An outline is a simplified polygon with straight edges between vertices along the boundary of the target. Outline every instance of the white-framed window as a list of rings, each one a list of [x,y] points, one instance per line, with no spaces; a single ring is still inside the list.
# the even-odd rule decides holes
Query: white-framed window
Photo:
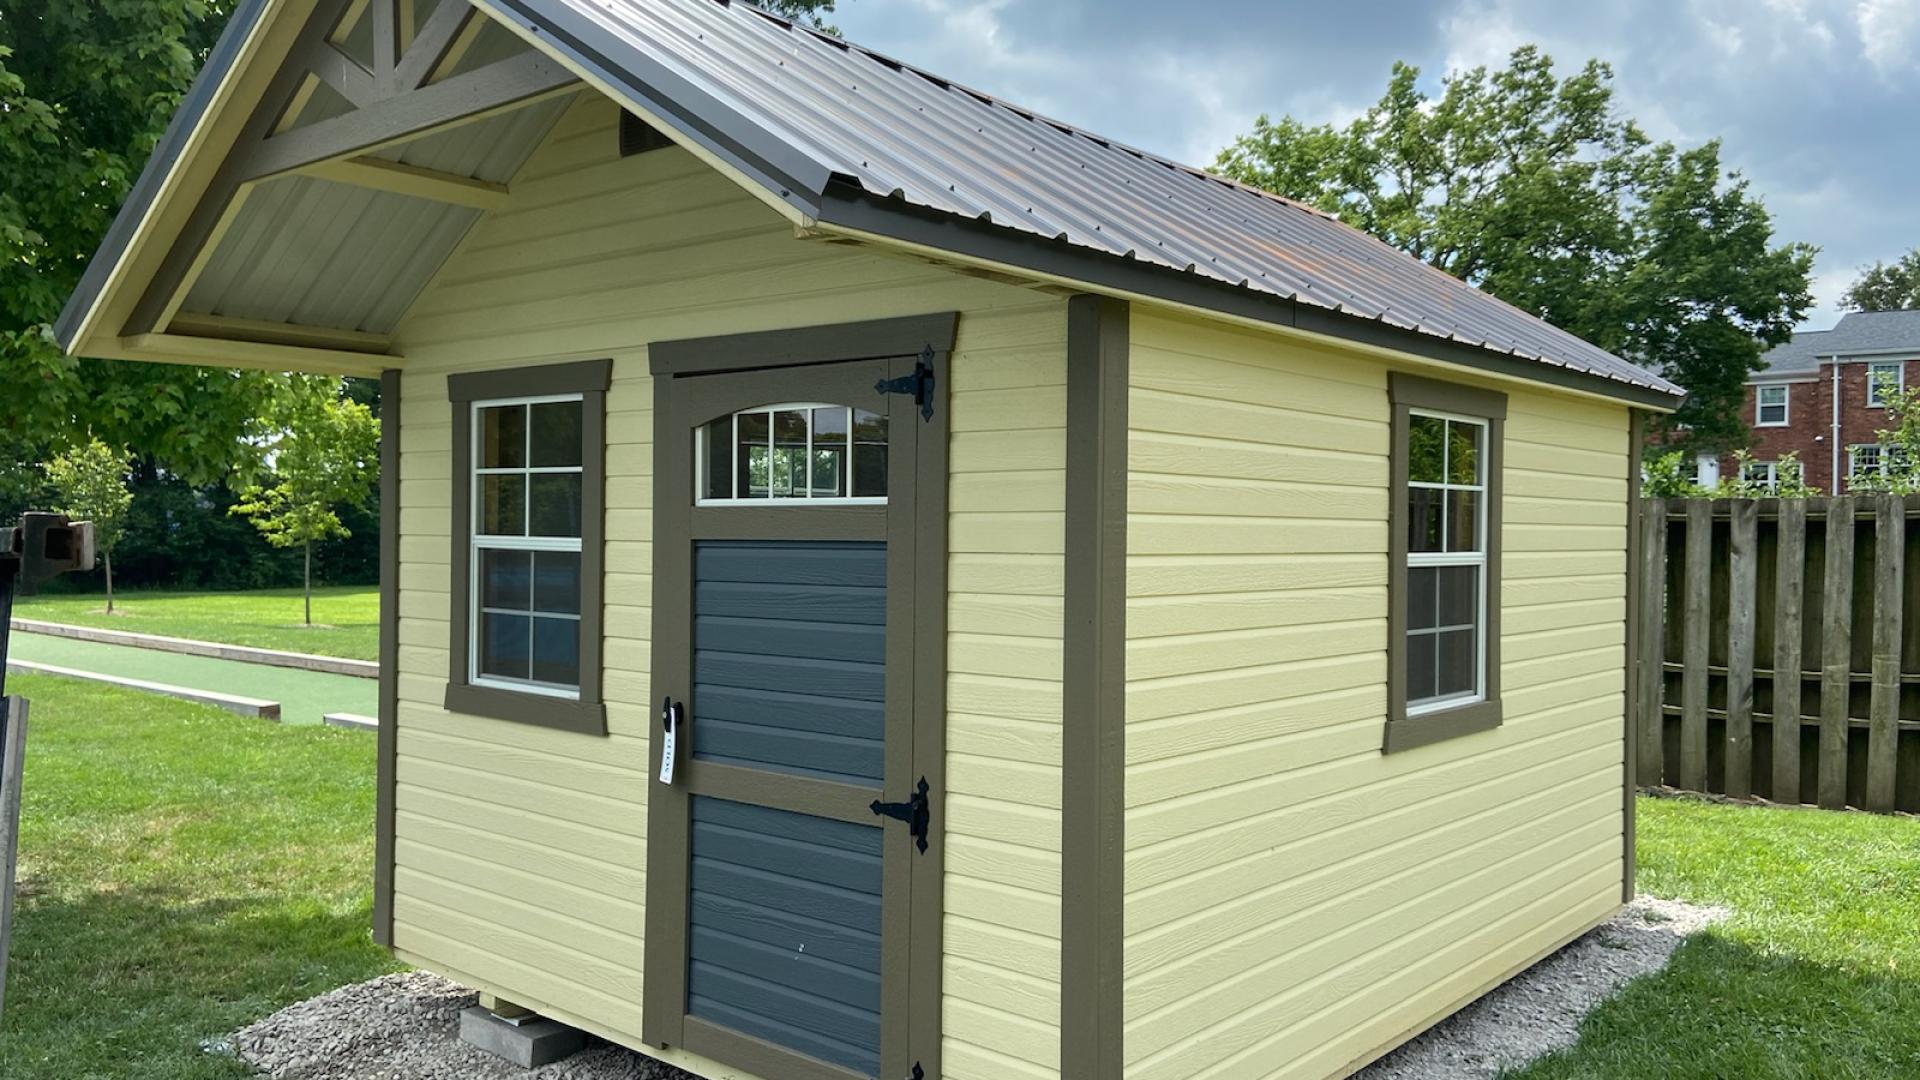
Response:
[[[1490,426],[1487,420],[1413,409],[1408,420],[1408,504],[1407,715],[1411,717],[1485,700],[1487,683],[1488,532],[1488,491],[1486,463]]]
[[[705,506],[750,505],[884,505],[888,499],[888,420],[885,415],[843,405],[816,403],[787,403],[745,410],[706,424],[700,431],[695,456],[697,505]]]
[[[1787,384],[1760,386],[1756,388],[1756,425],[1763,427],[1785,426],[1789,424],[1790,389]]]
[[[1858,444],[1848,447],[1848,475],[1850,480],[1866,477],[1884,476],[1886,472],[1886,457],[1883,446],[1879,444]]]
[[[1774,461],[1748,461],[1742,468],[1741,480],[1744,484],[1758,486],[1769,491],[1775,491],[1778,487],[1778,463]]]
[[[1875,362],[1867,364],[1867,406],[1871,408],[1884,408],[1890,399],[1904,391],[1904,363],[1899,361],[1886,362]]]
[[[472,491],[469,677],[470,684],[577,699],[581,680],[582,545],[585,462],[582,394],[475,401],[472,405]]]

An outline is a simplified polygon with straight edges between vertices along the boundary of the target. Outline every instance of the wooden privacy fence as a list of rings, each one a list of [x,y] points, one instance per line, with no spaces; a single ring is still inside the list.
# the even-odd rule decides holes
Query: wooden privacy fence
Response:
[[[1644,500],[1639,517],[1637,633],[1637,775],[1641,783],[1836,808],[1920,811],[1920,526],[1920,497],[1865,496],[1795,500]]]

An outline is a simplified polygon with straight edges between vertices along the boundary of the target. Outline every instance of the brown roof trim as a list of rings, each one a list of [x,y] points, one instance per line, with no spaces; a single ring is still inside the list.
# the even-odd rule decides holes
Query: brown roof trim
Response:
[[[1404,353],[1492,374],[1596,394],[1661,411],[1675,410],[1683,399],[1664,390],[1553,365],[1547,361],[1470,344],[1209,279],[976,221],[968,221],[834,184],[822,199],[817,218],[823,226],[844,228],[1139,295],[1147,296]]]

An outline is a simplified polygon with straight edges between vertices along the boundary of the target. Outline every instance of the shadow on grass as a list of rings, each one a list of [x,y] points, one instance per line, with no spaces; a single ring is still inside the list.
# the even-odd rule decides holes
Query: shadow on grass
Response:
[[[1679,1080],[1780,1080],[1920,1077],[1920,971],[1871,970],[1820,963],[1786,953],[1762,951],[1713,929],[1685,942],[1665,971],[1636,981],[1592,1013],[1583,1025],[1579,1045],[1507,1075],[1508,1080],[1559,1080],[1563,1078],[1673,1078]]]
[[[126,1078],[231,1078],[249,1074],[230,1058],[206,1053],[200,1045],[299,1000],[395,969],[393,962],[369,939],[370,912],[364,902],[344,911],[318,902],[264,896],[187,900],[169,889],[103,890],[76,897],[29,895],[18,907],[0,1046],[0,1077]]]

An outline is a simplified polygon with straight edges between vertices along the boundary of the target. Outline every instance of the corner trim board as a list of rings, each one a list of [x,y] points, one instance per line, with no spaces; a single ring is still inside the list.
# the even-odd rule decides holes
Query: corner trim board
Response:
[[[1661,675],[1646,669],[1642,654],[1643,592],[1635,578],[1644,558],[1645,539],[1643,535],[1645,509],[1640,493],[1647,420],[1646,412],[1630,409],[1627,484],[1628,512],[1626,546],[1627,550],[1625,651],[1626,657],[1623,764],[1623,903],[1632,903],[1637,894],[1637,762],[1638,734],[1641,729],[1642,680]]]
[[[380,597],[375,856],[374,860],[373,941],[388,950],[393,947],[393,915],[396,827],[399,617],[399,585],[401,458],[401,379],[399,370],[389,369],[381,374],[380,579]]]
[[[1068,300],[1066,536],[1063,667],[1061,1074],[1064,1080],[1111,1080],[1122,1075],[1125,775],[1126,566],[1130,356],[1130,304],[1085,293]]]

